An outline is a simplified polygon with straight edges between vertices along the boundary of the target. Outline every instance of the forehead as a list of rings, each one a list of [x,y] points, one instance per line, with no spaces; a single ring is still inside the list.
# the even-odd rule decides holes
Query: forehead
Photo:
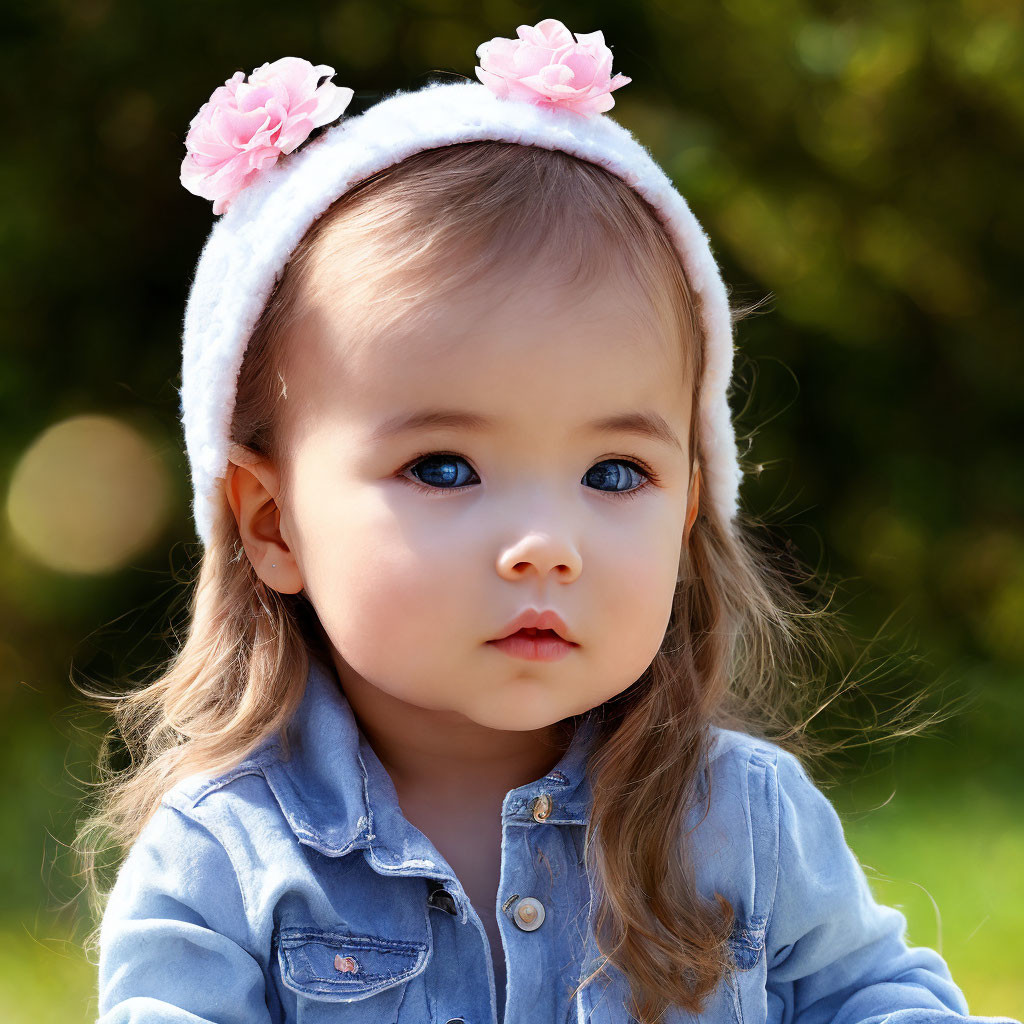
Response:
[[[456,408],[481,413],[518,431],[572,426],[611,413],[647,409],[676,420],[689,415],[691,389],[685,347],[695,340],[682,336],[667,308],[653,308],[650,299],[624,273],[608,272],[584,284],[562,281],[539,270],[500,275],[456,289],[437,299],[421,296],[390,302],[386,321],[374,317],[374,302],[340,288],[319,289],[289,346],[287,384],[290,395],[301,394],[301,402],[288,403],[303,413],[308,427],[313,421],[350,424],[372,430],[398,413],[430,407]]]

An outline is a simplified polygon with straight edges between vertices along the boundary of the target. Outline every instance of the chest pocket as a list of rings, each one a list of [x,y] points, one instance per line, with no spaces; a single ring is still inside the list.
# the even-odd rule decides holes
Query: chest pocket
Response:
[[[426,942],[402,940],[307,927],[281,927],[274,935],[282,984],[293,997],[286,1000],[284,1020],[298,1024],[341,1024],[358,1021],[362,1024],[392,1023],[400,1019],[399,1014],[409,990],[409,982],[423,972],[429,958],[430,948]],[[410,1007],[410,1021],[419,1016],[418,1010]]]

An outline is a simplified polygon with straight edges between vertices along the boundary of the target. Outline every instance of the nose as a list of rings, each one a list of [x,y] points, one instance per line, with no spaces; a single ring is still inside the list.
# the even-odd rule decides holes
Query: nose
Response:
[[[533,572],[544,578],[554,571],[561,582],[569,582],[577,578],[582,568],[580,555],[570,543],[539,532],[534,532],[502,551],[498,559],[497,569],[502,576],[512,580]]]

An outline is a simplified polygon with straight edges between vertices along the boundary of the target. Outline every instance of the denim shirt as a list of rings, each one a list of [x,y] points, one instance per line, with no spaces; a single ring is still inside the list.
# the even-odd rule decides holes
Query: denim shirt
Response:
[[[292,757],[285,759],[275,736],[224,775],[190,777],[171,788],[123,861],[104,914],[100,933],[99,1024],[217,1023],[226,1024],[497,1024],[629,1024],[627,980],[613,967],[570,996],[600,956],[587,923],[594,895],[581,864],[590,797],[584,757],[594,728],[589,716],[552,772],[505,795],[501,810],[500,882],[494,908],[474,908],[450,866],[427,837],[403,817],[391,779],[359,728],[333,670],[312,659],[305,694],[288,730]],[[963,1021],[968,1005],[937,951],[905,944],[906,919],[898,910],[876,903],[833,808],[791,753],[741,732],[713,728],[710,811],[697,807],[687,822],[702,895],[724,894],[737,914],[729,944],[736,964],[713,993],[700,1020],[713,1024],[918,1024]],[[489,942],[478,911],[496,914],[505,955],[506,995],[499,1007]],[[677,1007],[667,1012],[665,1024],[695,1019]],[[1011,1023],[1008,1017],[972,1017],[973,1021]]]

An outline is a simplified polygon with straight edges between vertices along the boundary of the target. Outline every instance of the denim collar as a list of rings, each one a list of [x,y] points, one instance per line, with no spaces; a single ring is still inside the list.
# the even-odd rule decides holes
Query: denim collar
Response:
[[[310,668],[302,701],[286,730],[291,758],[286,759],[277,736],[266,742],[246,763],[261,770],[298,841],[328,856],[340,856],[361,848],[372,867],[382,874],[422,875],[454,882],[455,875],[425,836],[401,815],[394,783],[358,726],[335,671],[310,654]],[[502,805],[502,820],[537,827],[553,825],[585,825],[589,819],[591,792],[584,763],[595,728],[594,717],[587,714],[562,758],[546,776],[507,792]],[[532,815],[533,799],[546,793],[552,800],[551,812],[541,824]]]

